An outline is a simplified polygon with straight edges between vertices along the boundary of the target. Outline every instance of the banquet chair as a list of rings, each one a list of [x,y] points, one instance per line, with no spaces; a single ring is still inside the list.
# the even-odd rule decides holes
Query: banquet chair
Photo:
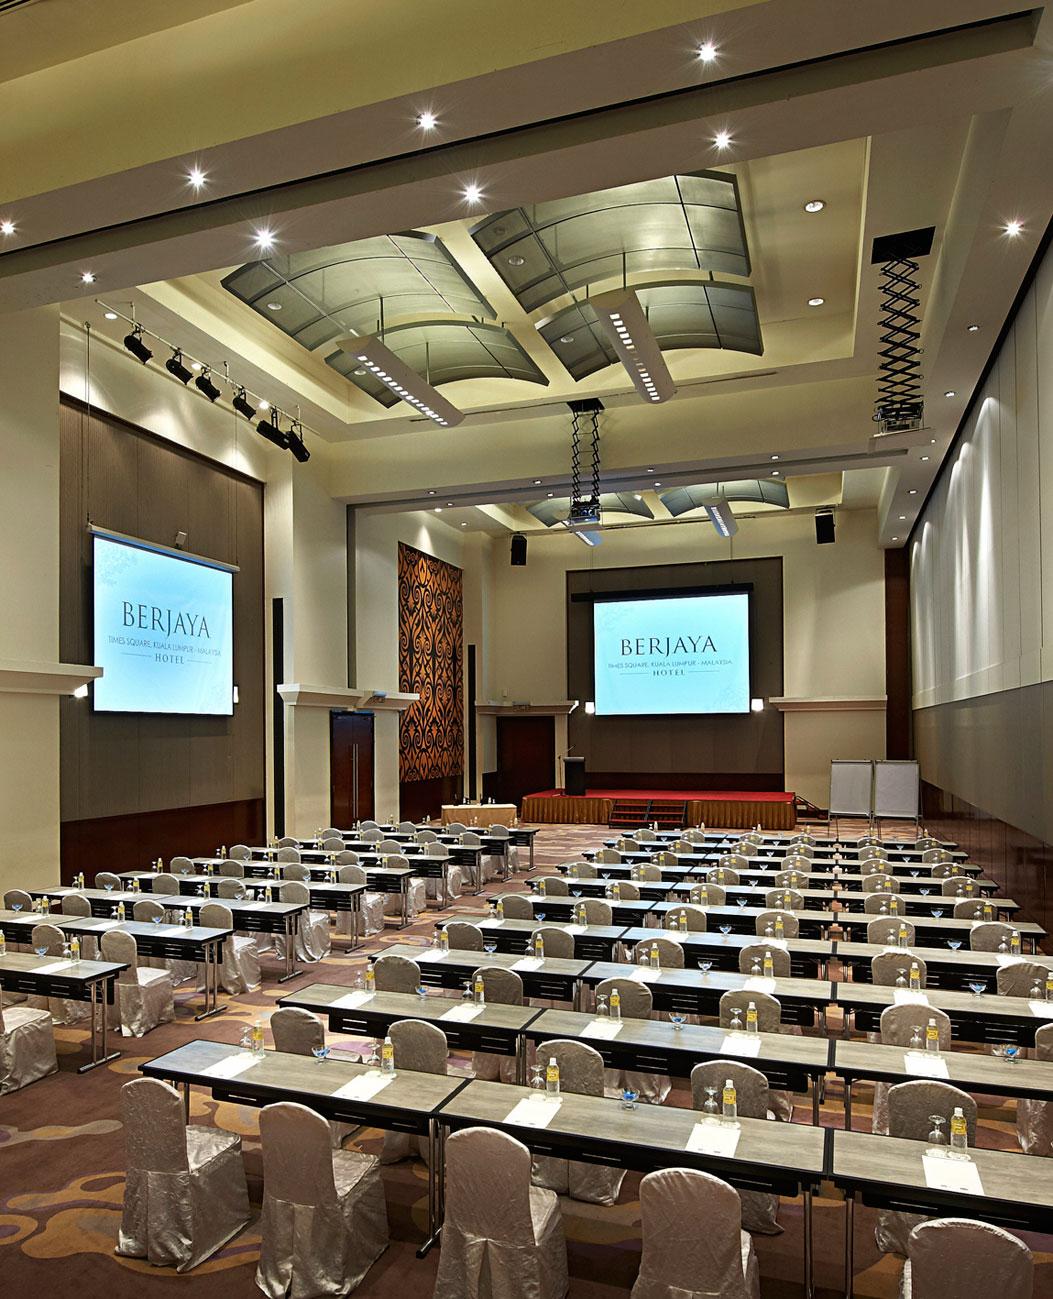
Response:
[[[279,874],[283,880],[300,882],[306,884],[311,880],[311,872],[308,866],[297,861],[283,861],[279,868]]]
[[[478,925],[470,922],[452,920],[447,922],[442,928],[448,936],[450,948],[456,950],[483,951],[483,934]]]
[[[168,971],[174,986],[197,977],[197,963],[179,958],[151,957],[141,957],[138,962],[141,966]],[[152,897],[143,897],[134,902],[132,908],[132,919],[141,923],[164,923],[167,914],[163,903]],[[230,881],[220,881],[220,893],[222,890],[222,884]]]
[[[261,978],[256,939],[234,933],[223,943],[221,963],[218,968],[219,981],[227,992],[236,995],[254,990],[260,986]],[[208,902],[201,906],[199,914],[199,925],[212,928],[233,928],[233,912],[221,902]],[[204,982],[205,970],[203,964],[199,964],[199,981]]]
[[[622,855],[618,850],[605,847],[598,850],[595,854],[594,861],[600,864],[619,864],[622,860]]]
[[[421,973],[419,965],[415,961],[396,955],[383,955],[377,957],[373,964],[377,990],[383,992],[414,993],[421,984]]]
[[[233,844],[229,850],[229,856],[230,860],[244,862],[251,860],[251,851],[248,845],[242,844]]]
[[[380,828],[378,822],[373,819],[364,819],[359,824],[359,830],[362,832],[376,830]]]
[[[528,896],[524,894],[505,894],[501,899],[505,919],[512,919],[529,920],[533,919],[533,909]]]
[[[782,869],[774,874],[773,881],[776,888],[786,888],[797,889],[808,886],[808,874],[796,868]]]
[[[655,1073],[607,1068],[604,1072],[605,1094],[610,1097],[620,1097],[625,1090],[635,1092],[642,1103],[659,1105],[665,1101],[672,1088],[671,1077]],[[653,1012],[653,999],[651,991],[646,985],[619,976],[601,981],[594,989],[595,998],[608,997],[617,988],[621,1002],[622,1019],[651,1019]]]
[[[590,925],[611,926],[613,915],[611,904],[603,899],[593,898],[584,898],[578,905],[584,907],[586,923]]]
[[[216,1253],[250,1221],[250,1211],[239,1136],[214,1126],[189,1126],[185,1124],[183,1099],[175,1087],[157,1078],[136,1078],[121,1087],[121,1117],[125,1132],[127,1168],[122,1216],[116,1252],[123,1257],[143,1258],[156,1267],[171,1266],[184,1273]]]
[[[354,1151],[333,1150],[327,1120],[299,1103],[281,1102],[263,1107],[259,1121],[264,1173],[264,1194],[260,1226],[261,1246],[255,1284],[271,1299],[344,1294],[356,1289],[388,1244],[387,1212],[377,1158]]]
[[[668,929],[679,929],[682,924],[691,932],[707,932],[707,918],[705,910],[699,905],[687,904],[671,910],[666,914],[665,922]]]
[[[814,863],[811,859],[812,854],[811,849],[807,855],[803,852],[790,852],[783,860],[783,870],[807,873],[813,869]]]
[[[446,1035],[436,1025],[416,1020],[402,1020],[390,1024],[388,1031],[392,1044],[395,1071],[406,1070],[416,1073],[446,1075],[449,1050]],[[380,1160],[381,1164],[387,1164],[418,1155],[426,1164],[430,1164],[428,1143],[426,1138],[389,1130],[385,1132]]]
[[[90,918],[92,914],[90,901],[83,894],[71,893],[63,896],[61,900],[61,915],[71,917]],[[94,937],[87,935],[82,935],[80,939],[82,959],[95,959],[98,949],[97,941]]]
[[[669,850],[661,850],[654,855],[651,862],[658,867],[669,867],[676,866],[678,863],[676,852]]]
[[[791,959],[788,951],[776,945],[768,946],[762,942],[747,944],[740,951],[738,961],[739,972],[755,976],[762,973],[765,955],[771,954],[773,968],[773,977],[780,978],[789,977],[791,973]]]
[[[860,861],[859,868],[859,873],[865,876],[876,874],[888,874],[888,863],[886,858],[868,856]]]
[[[338,868],[341,866],[352,865],[360,865],[359,853],[345,848],[334,855],[334,866]]]
[[[976,884],[971,878],[959,875],[948,875],[941,880],[940,892],[943,897],[954,897],[966,899],[976,899],[978,895]]]
[[[672,855],[675,863],[677,854],[693,853],[699,845],[688,837],[686,832],[683,837],[675,841],[672,846]]]
[[[725,853],[718,858],[717,867],[732,871],[744,871],[749,869],[749,862],[747,857],[741,853]],[[736,880],[728,882],[738,882]]]
[[[278,838],[277,843],[279,849],[288,848],[299,848],[299,840],[295,837],[286,835]]]
[[[1044,1102],[1040,1100],[1017,1099],[1017,1136],[1021,1149],[1027,1154],[1050,1157],[1053,1153],[1053,1102]],[[1036,1030],[1033,1058],[1042,1061],[1053,1061],[1053,1024],[1045,1024]]]
[[[862,892],[867,895],[875,893],[886,893],[890,894],[896,892],[896,882],[894,877],[880,871],[875,871],[866,874],[863,880]]]
[[[942,861],[929,864],[929,874],[934,878],[945,879],[957,875],[958,873],[954,864],[950,861]]]
[[[299,847],[289,845],[280,847],[277,852],[275,859],[277,863],[299,863],[301,859]]]
[[[694,845],[700,845],[705,843],[705,827],[701,826],[685,829],[682,836],[684,840]]]
[[[740,1118],[776,1121],[776,1113],[766,1076],[754,1067],[734,1059],[719,1059],[700,1063],[692,1069],[690,1077],[692,1108],[703,1113],[708,1091],[719,1097],[729,1077],[736,1088],[737,1112]],[[762,1234],[778,1234],[782,1230],[777,1221],[779,1197],[772,1193],[740,1191],[742,1226],[747,1231]]]
[[[171,858],[169,865],[169,873],[173,875],[190,874],[194,872],[194,865],[190,858],[182,855],[178,855]]]
[[[640,845],[634,837],[630,835],[622,835],[615,840],[614,848],[620,852],[630,852],[640,850]]]
[[[419,913],[427,909],[427,879],[420,877],[410,879],[406,892],[406,922],[412,922]],[[402,900],[399,893],[390,892],[383,894],[384,902],[384,914],[402,916]],[[393,854],[387,857],[383,864],[390,869],[401,869],[410,865],[406,856]],[[425,855],[432,855],[429,849],[442,845],[425,845]]]
[[[595,879],[599,876],[596,865],[586,861],[574,861],[566,865],[566,877],[570,879]]]
[[[217,873],[220,877],[231,878],[245,878],[245,859],[230,858],[220,862],[218,868]]]
[[[375,826],[361,829],[359,837],[360,841],[369,844],[378,844],[384,840],[385,836],[382,830]]]
[[[417,832],[417,824],[413,821],[404,819],[399,821],[397,827],[397,831],[401,834],[408,834],[415,835]]]
[[[163,922],[165,914],[165,908],[161,903],[150,897],[143,897],[134,902],[132,908],[132,920],[141,923]]]
[[[768,890],[765,895],[765,907],[791,911],[802,908],[804,904],[803,895],[797,889],[790,887],[784,887]]]
[[[473,988],[477,977],[482,977],[485,1002],[500,1005],[523,1006],[525,1001],[523,982],[519,974],[514,971],[501,968],[482,968],[473,973],[471,983]],[[512,1083],[516,1081],[516,1060],[511,1056],[473,1050],[471,1067],[478,1080]],[[548,952],[546,947],[546,955],[555,955]]]
[[[954,862],[953,854],[948,850],[934,846],[923,850],[921,860],[924,864],[950,864]]]
[[[23,911],[27,914],[33,910],[33,899],[29,893],[20,889],[11,889],[4,892],[3,899],[5,909]]]
[[[653,883],[661,881],[662,877],[661,867],[652,862],[644,862],[636,866],[635,878],[640,881]]]
[[[531,1178],[532,1184],[586,1203],[613,1205],[617,1200],[625,1174],[623,1169],[547,1156],[535,1156],[532,1162]],[[582,1042],[558,1040],[547,1040],[539,1047],[539,1054],[546,1061],[555,1059],[559,1069],[561,1093],[591,1096],[604,1096],[604,1062],[598,1051]]]
[[[886,952],[873,956],[871,963],[871,981],[874,985],[885,986],[896,986],[901,973],[909,983],[909,972],[912,965],[917,965],[920,978],[920,986],[925,989],[927,981],[927,964],[923,958],[910,952],[908,948],[892,952]]]
[[[966,1218],[943,1218],[921,1223],[912,1231],[906,1242],[907,1257],[900,1283],[900,1299],[973,1299],[979,1295],[998,1295],[1000,1299],[1032,1299],[1034,1291],[1034,1265],[1031,1252],[1016,1236],[996,1226]]]
[[[994,915],[994,908],[991,902],[980,897],[972,896],[958,899],[954,902],[952,914],[955,918],[964,918],[980,920],[985,919],[985,907],[989,909],[986,919],[992,920]]]
[[[924,1079],[895,1084],[888,1090],[888,1132],[890,1136],[925,1142],[933,1125],[932,1116],[937,1114],[946,1117],[948,1127],[954,1108],[960,1107],[966,1120],[969,1145],[975,1142],[977,1108],[974,1098],[946,1082]],[[907,1254],[909,1237],[914,1227],[926,1220],[925,1216],[893,1210],[880,1210],[875,1230],[875,1243],[882,1253]]]
[[[950,1049],[952,1037],[951,1022],[946,1012],[926,1005],[908,1004],[887,1006],[880,1015],[878,1040],[883,1044],[905,1048],[909,1046],[916,1028],[923,1038],[930,1017],[936,1021],[940,1051]],[[891,1084],[876,1081],[874,1085],[872,1117],[872,1132],[888,1135],[889,1129],[888,1097]]]
[[[152,892],[156,895],[176,895],[180,891],[178,878],[171,874],[161,874],[156,876],[153,882]]]
[[[887,862],[889,858],[888,850],[883,845],[880,841],[872,839],[866,844],[867,850],[866,856],[870,859],[882,860]],[[864,845],[861,840],[861,847]]]
[[[970,949],[974,951],[998,951],[1000,944],[1004,942],[1008,948],[1014,931],[1012,926],[1002,922],[993,921],[979,924],[970,931]]]
[[[542,924],[534,932],[534,937],[540,935],[542,939],[544,955],[551,958],[569,960],[574,958],[574,936],[564,929],[552,924]]]
[[[639,900],[641,896],[639,887],[635,882],[627,880],[617,880],[619,900]]]
[[[445,1222],[433,1299],[563,1299],[569,1287],[565,1241],[558,1197],[552,1192],[530,1185],[531,1157],[526,1146],[496,1129],[477,1127],[454,1132],[446,1142]]]
[[[726,904],[726,890],[719,885],[711,883],[691,885],[689,895],[690,903],[694,905],[722,906]]]
[[[344,850],[344,841],[341,835],[323,837],[321,844],[321,849],[328,853],[336,853]]]
[[[647,826],[639,828],[633,832],[633,838],[638,842],[651,841],[655,841],[659,838],[657,834],[651,827]]]
[[[403,846],[399,841],[388,838],[384,838],[379,841],[378,848],[378,852],[382,855],[401,854]]]
[[[468,827],[466,824],[457,821],[448,823],[444,827],[444,831],[449,834],[459,835],[467,831]]]
[[[338,911],[335,916],[335,932],[341,936],[355,936],[356,923],[361,930],[357,937],[370,936],[384,929],[384,911],[385,895],[368,891],[360,895],[360,912]],[[337,863],[343,855],[354,857],[354,861],[338,864],[336,870],[338,882],[368,885],[368,874],[358,863],[357,854],[337,854]]]
[[[0,989],[0,1095],[16,1091],[56,1071],[58,1067],[52,1017],[48,1010],[22,1005],[4,1005],[4,993]]]
[[[501,858],[480,852],[473,862],[450,863],[447,868],[444,892],[446,896],[460,896],[466,877],[472,890],[478,891],[484,884],[502,877]],[[477,831],[467,830],[458,835],[458,843],[462,846],[482,850],[482,839]],[[450,854],[447,845],[438,845],[431,851],[435,855],[441,855],[437,850],[440,846],[443,853]],[[429,878],[429,895],[439,881]]]
[[[307,909],[299,913],[296,928],[292,938],[294,960],[306,963],[314,963],[325,959],[331,951],[330,921],[328,911],[312,908],[310,904],[310,891],[306,883],[295,880],[287,880],[279,887],[279,901],[287,903],[307,903]],[[284,934],[276,938],[275,951],[279,959],[284,959],[286,944],[290,941]]]
[[[772,908],[761,911],[755,918],[755,932],[758,937],[771,938],[775,937],[775,926],[776,918],[781,918],[784,938],[797,938],[799,934],[799,920],[792,912],[779,908]]]
[[[173,981],[167,970],[139,966],[135,936],[116,928],[103,933],[101,940],[102,960],[125,963],[127,967],[118,974],[114,1009],[123,1036],[141,1037],[160,1024],[173,1022],[175,1018]]]
[[[416,843],[421,844],[434,843],[438,841],[438,836],[435,831],[428,829],[423,829],[415,832],[414,836]]]
[[[935,849],[940,847],[940,841],[928,834],[921,834],[915,841],[914,848],[920,851],[925,851],[931,849]]]
[[[124,883],[116,873],[104,871],[95,873],[94,886],[97,889],[108,889],[119,890],[125,887]]]
[[[219,880],[216,889],[216,896],[221,899],[242,900],[247,897],[247,890],[242,878],[226,877]]]
[[[865,913],[876,914],[882,914],[884,908],[884,913],[892,914],[893,899],[895,899],[896,910],[894,914],[901,915],[906,914],[906,906],[903,897],[893,892],[878,891],[865,895],[863,909]]]
[[[682,946],[673,940],[663,937],[657,937],[638,941],[633,947],[632,958],[635,963],[640,963],[645,955],[649,961],[652,948],[657,946],[660,968],[668,968],[683,969],[686,965]]]
[[[53,1023],[58,1026],[77,1024],[89,1018],[91,1013],[91,1002],[55,997],[49,997],[33,994],[27,997],[26,1005],[30,1008],[49,1011]],[[30,942],[34,954],[39,954],[38,949],[44,948],[46,956],[61,958],[63,954],[63,947],[67,940],[65,934],[54,924],[44,922],[33,925]]]
[[[511,831],[509,827],[498,824],[490,825],[487,832],[490,837],[504,842],[504,853],[503,858],[498,854],[491,854],[494,861],[493,868],[506,877],[518,872],[520,864],[518,846],[510,842],[511,838]]]
[[[716,884],[722,887],[738,885],[741,881],[737,870],[721,865],[708,869],[705,876],[706,882]]]
[[[915,924],[905,917],[880,916],[868,923],[866,941],[872,944],[893,945],[898,943],[899,930],[901,926],[906,929],[908,946],[912,946],[916,938]]]
[[[570,890],[568,881],[560,876],[551,875],[540,877],[539,887],[546,896],[569,896]]]
[[[272,1013],[269,1023],[275,1050],[282,1053],[307,1056],[313,1055],[314,1049],[325,1046],[325,1030],[322,1021],[306,1009],[291,1007],[280,1007]],[[333,1147],[340,1148],[344,1139],[359,1130],[359,1125],[354,1125],[335,1120],[329,1120]]]
[[[746,1011],[751,1001],[755,1005],[758,1017],[758,1033],[778,1033],[782,1031],[782,1007],[777,998],[763,992],[743,989],[741,990],[730,990],[722,994],[719,1004],[719,1023],[721,1028],[730,1029],[737,1012],[739,1019],[745,1024]]]
[[[1025,960],[998,968],[996,976],[996,990],[998,996],[1027,997],[1039,1001],[1044,1001],[1046,981],[1050,973],[1050,968],[1037,962]]]

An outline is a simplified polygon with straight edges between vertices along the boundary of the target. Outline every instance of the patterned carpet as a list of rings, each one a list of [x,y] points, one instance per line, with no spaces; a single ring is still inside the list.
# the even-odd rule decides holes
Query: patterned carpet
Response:
[[[76,1028],[58,1028],[60,1073],[0,1100],[0,1287],[8,1295],[77,1295],[79,1299],[114,1299],[172,1291],[185,1299],[245,1299],[258,1294],[253,1280],[259,1240],[255,1222],[208,1263],[186,1276],[113,1255],[124,1189],[124,1151],[118,1099],[120,1083],[136,1075],[138,1064],[199,1036],[236,1043],[243,1028],[261,1016],[266,1020],[282,993],[315,981],[351,983],[368,954],[397,941],[427,941],[438,914],[432,911],[406,932],[391,929],[350,956],[337,938],[331,956],[291,985],[278,985],[274,960],[264,958],[264,983],[256,994],[227,999],[227,1013],[203,1024],[193,1022],[198,999],[191,991],[177,993],[177,1020],[140,1039],[120,1039],[121,1059],[85,1075],[74,1072],[86,1057],[86,1033]],[[608,1208],[563,1201],[573,1299],[625,1299],[640,1263],[638,1176],[627,1176],[617,1205]],[[406,1162],[383,1169],[392,1241],[357,1293],[366,1298],[431,1294],[438,1258],[437,1250],[420,1262],[413,1251],[425,1234],[426,1188],[423,1165]],[[779,1236],[755,1238],[765,1299],[798,1299],[802,1294],[802,1223],[800,1202],[782,1201]],[[241,1133],[252,1201],[259,1206],[262,1169],[255,1109],[216,1102],[195,1088],[191,1120]],[[821,1299],[842,1293],[843,1209],[838,1199],[818,1198],[815,1207],[816,1282]],[[855,1294],[865,1299],[894,1299],[900,1263],[874,1250],[871,1211],[857,1211]],[[536,851],[538,869],[549,870],[607,834],[605,827],[551,826],[539,832]],[[980,1096],[979,1145],[1015,1150],[1013,1104]],[[1053,1299],[1053,1237],[1024,1237],[1036,1255],[1036,1299]],[[842,1126],[843,1116],[837,1084],[831,1084],[823,1108],[823,1125]],[[869,1092],[859,1085],[853,1111],[854,1127],[870,1128]],[[353,1144],[372,1153],[380,1152],[380,1133],[364,1129]],[[348,1038],[333,1038],[334,1049],[358,1052],[366,1045]],[[802,1097],[794,1120],[810,1123],[810,1103]],[[683,1089],[674,1092],[669,1103],[687,1105],[690,1099]],[[462,899],[460,907],[485,907],[482,897]],[[455,1058],[451,1067],[465,1069],[467,1061]]]

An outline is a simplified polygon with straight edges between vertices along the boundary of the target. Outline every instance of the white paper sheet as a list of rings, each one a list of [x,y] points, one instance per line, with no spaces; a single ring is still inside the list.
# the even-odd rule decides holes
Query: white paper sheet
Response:
[[[486,1006],[473,1003],[456,1004],[440,1016],[443,1021],[458,1022],[471,1022],[484,1013]]]
[[[596,1017],[582,1028],[582,1036],[602,1040],[611,1040],[619,1035],[623,1027],[624,1021],[607,1017]]]
[[[505,921],[504,917],[493,916],[495,917],[489,917],[485,923],[487,928],[501,927]]]
[[[101,920],[98,924],[92,926],[92,932],[96,932],[115,929],[121,926],[124,922],[116,919]],[[184,926],[174,926],[177,928],[186,927]]]
[[[961,1193],[982,1195],[984,1191],[978,1167],[972,1160],[954,1159],[923,1154],[922,1160],[926,1184],[929,1188]]]
[[[32,972],[34,974],[50,974],[62,971],[68,971],[73,968],[74,962],[67,960],[56,960],[45,965],[36,967]]]
[[[996,961],[1000,969],[1023,963],[1025,957],[1016,955],[996,953]]]
[[[727,1033],[721,1044],[721,1053],[738,1057],[746,1058],[759,1056],[761,1045],[759,1036],[743,1033]]]
[[[344,995],[330,1004],[335,1008],[355,1008],[367,1003],[374,998],[375,993],[360,989]]]
[[[776,987],[776,982],[773,978],[753,977],[748,977],[744,984],[744,990],[751,991],[762,992],[768,994],[774,994]]]
[[[741,1127],[736,1123],[726,1123],[720,1121],[695,1123],[685,1147],[687,1151],[726,1157],[734,1157],[741,1135]]]
[[[660,977],[661,971],[649,967],[637,966],[629,977],[631,981],[646,983],[657,981]]]
[[[333,1095],[340,1098],[356,1100],[367,1100],[371,1099],[395,1080],[396,1074],[385,1074],[377,1070],[371,1070],[367,1073],[358,1076],[335,1091]]]
[[[531,956],[526,956],[513,963],[511,969],[517,971],[535,971],[543,965],[543,958]]]
[[[449,953],[438,947],[432,947],[422,951],[418,959],[433,961],[443,959]]]
[[[923,1051],[905,1051],[904,1056],[904,1068],[913,1075],[945,1080],[949,1079],[949,1072],[947,1062],[940,1055]]]
[[[564,932],[571,934],[577,934],[586,933],[588,926],[576,923],[571,923],[563,926]]]
[[[1036,1000],[1029,1000],[1028,1005],[1033,1016],[1043,1019],[1053,1019],[1053,1002],[1040,1001]]]
[[[765,937],[757,939],[758,944],[762,944],[767,947],[777,947],[783,950],[788,950],[788,940],[784,938],[763,936]]]
[[[557,1097],[554,1101],[543,1096],[524,1098],[518,1102],[506,1116],[505,1122],[536,1128],[546,1128],[558,1114],[561,1103]]]
[[[241,1050],[225,1057],[201,1071],[205,1075],[218,1078],[234,1078],[244,1073],[258,1063],[258,1058],[250,1051]]]
[[[922,1005],[927,1006],[930,1004],[926,995],[924,992],[900,988],[894,988],[894,1004],[899,1005]]]

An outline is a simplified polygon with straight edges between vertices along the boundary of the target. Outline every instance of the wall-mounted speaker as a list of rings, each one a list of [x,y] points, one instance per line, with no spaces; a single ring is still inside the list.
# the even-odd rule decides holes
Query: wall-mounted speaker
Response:
[[[831,544],[835,542],[835,517],[832,511],[816,512],[815,520],[816,544]]]
[[[527,562],[527,539],[525,535],[521,534],[513,534],[511,538],[510,549],[510,562],[511,566],[526,566]]]

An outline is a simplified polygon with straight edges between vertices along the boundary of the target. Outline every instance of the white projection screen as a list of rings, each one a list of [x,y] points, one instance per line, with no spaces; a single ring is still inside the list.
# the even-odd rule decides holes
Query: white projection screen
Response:
[[[594,712],[600,716],[634,715],[744,714],[750,711],[749,598],[747,592],[596,600],[593,615]]]
[[[184,556],[129,539],[94,531],[93,536],[93,607],[94,661],[105,673],[93,685],[94,709],[103,712],[203,715],[233,714],[233,568],[189,556]]]

